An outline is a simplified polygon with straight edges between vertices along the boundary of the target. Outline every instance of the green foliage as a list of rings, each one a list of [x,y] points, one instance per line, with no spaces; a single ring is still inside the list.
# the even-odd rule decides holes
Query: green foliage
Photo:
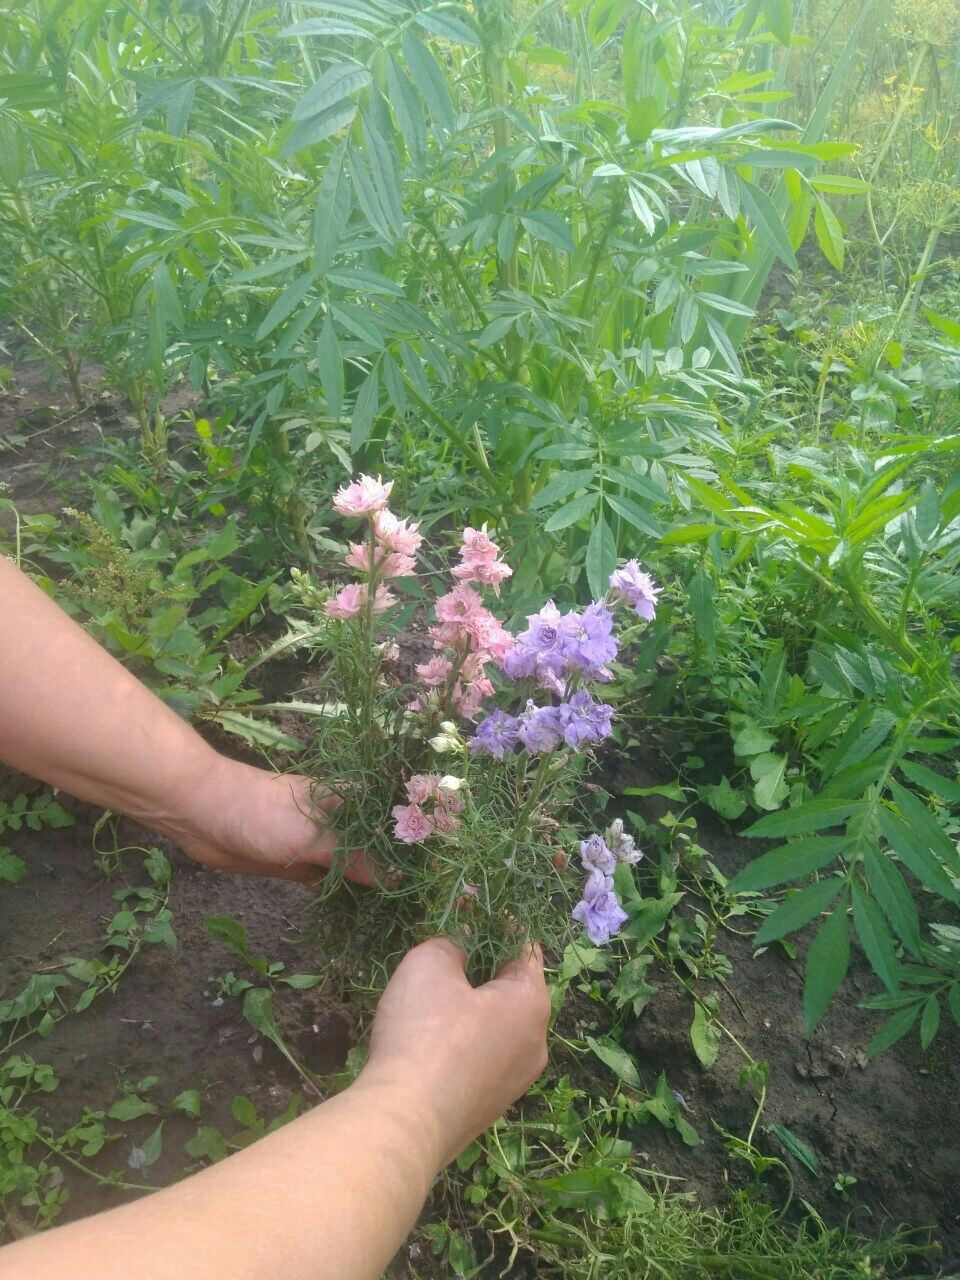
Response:
[[[487,1227],[545,1275],[876,1274],[910,1255],[902,1238],[867,1249],[811,1220],[787,1234],[760,1199],[739,1199],[726,1217],[688,1212],[641,1165],[620,1130],[655,1121],[689,1144],[698,1138],[666,1078],[648,1080],[620,1033],[669,982],[684,988],[692,1050],[705,1071],[736,1044],[711,986],[732,978],[721,940],[731,921],[758,926],[754,942],[804,955],[803,1022],[810,1033],[862,955],[876,977],[871,1057],[912,1033],[925,1050],[960,1012],[957,629],[960,498],[960,336],[955,297],[957,38],[954,5],[805,6],[762,0],[724,11],[671,2],[656,11],[617,0],[542,6],[381,0],[284,8],[235,1],[86,7],[32,0],[0,14],[0,308],[6,357],[60,370],[79,408],[95,399],[93,361],[135,417],[140,441],[106,439],[81,457],[91,485],[62,516],[12,513],[11,551],[76,618],[183,714],[237,734],[264,753],[300,748],[271,718],[294,713],[318,725],[304,768],[336,757],[345,848],[362,847],[403,877],[356,914],[344,894],[324,904],[325,952],[368,989],[380,985],[393,951],[437,928],[476,941],[477,909],[463,885],[482,885],[484,913],[551,938],[554,833],[545,827],[509,843],[531,780],[516,773],[508,800],[476,778],[478,801],[456,860],[439,858],[424,909],[421,850],[407,857],[386,834],[401,778],[394,765],[403,707],[359,725],[347,701],[303,691],[270,703],[254,688],[268,662],[306,653],[310,678],[328,675],[327,579],[338,576],[343,534],[323,513],[343,471],[385,469],[439,546],[451,522],[491,523],[517,571],[503,594],[506,614],[599,594],[617,558],[639,556],[665,586],[656,623],[630,638],[631,666],[617,670],[619,755],[670,756],[667,786],[629,787],[648,861],[617,883],[629,915],[622,958],[579,944],[563,950],[553,1002],[572,989],[611,1016],[577,1047],[618,1093],[586,1100],[564,1080],[541,1092],[536,1119],[506,1122],[463,1157],[462,1203],[428,1239],[456,1275],[482,1274]],[[66,1199],[54,1161],[90,1160],[115,1136],[108,1122],[138,1123],[137,1163],[151,1167],[177,1112],[199,1122],[186,1155],[215,1161],[272,1128],[238,1097],[233,1137],[204,1122],[196,1089],[161,1107],[144,1084],[57,1135],[31,1113],[30,1097],[57,1087],[51,1070],[9,1051],[113,989],[143,944],[174,945],[167,860],[156,850],[143,887],[120,891],[99,953],[29,979],[0,1002],[0,1205],[16,1233],[52,1223]],[[207,930],[242,963],[218,981],[253,1028],[293,1060],[276,1023],[276,992],[318,982],[253,952],[238,921],[214,916]],[[724,1139],[755,1174],[820,1166],[815,1152],[781,1123],[765,1127],[784,1160],[754,1146],[767,1083],[762,1063],[745,1068],[758,1108],[749,1135]],[[714,862],[699,801],[763,850],[727,881]],[[69,820],[54,799],[0,805],[0,836]],[[357,654],[342,653],[342,688],[373,687]],[[414,580],[400,627],[416,627],[429,584]],[[1,846],[0,882],[22,881],[30,866]],[[494,855],[523,864],[523,877],[483,880]],[[557,805],[582,787],[575,770],[557,779]],[[197,414],[171,408],[170,392],[189,393]],[[23,448],[20,425],[0,447]]]

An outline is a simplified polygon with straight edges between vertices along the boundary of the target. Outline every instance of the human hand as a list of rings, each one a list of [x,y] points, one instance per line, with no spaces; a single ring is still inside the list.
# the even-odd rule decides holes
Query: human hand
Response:
[[[312,782],[302,775],[279,775],[217,755],[207,772],[195,781],[173,817],[157,825],[180,844],[186,853],[200,864],[238,874],[268,876],[307,883],[318,880],[321,870],[331,867],[338,845],[337,833],[328,821],[341,803],[335,793],[319,798],[311,794]],[[369,886],[376,883],[372,870],[361,851],[350,852],[344,874],[350,880]]]
[[[551,1009],[539,946],[533,946],[516,962],[503,967],[495,979],[473,989],[464,974],[465,952],[449,939],[436,938],[419,945],[404,957],[384,992],[374,1021],[369,1062],[359,1080],[385,1080],[400,1087],[430,1118],[436,1143],[437,1168],[443,1167],[519,1098],[547,1066],[546,1031]]]

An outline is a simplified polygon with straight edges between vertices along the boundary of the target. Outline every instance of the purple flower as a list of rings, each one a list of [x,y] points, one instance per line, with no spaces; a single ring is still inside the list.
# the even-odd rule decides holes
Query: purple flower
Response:
[[[534,675],[536,669],[537,655],[535,650],[524,645],[518,641],[505,655],[501,665],[504,673],[511,681]]]
[[[616,868],[617,858],[599,834],[595,834],[580,843],[581,865],[590,873],[605,876],[612,876]]]
[[[469,741],[469,748],[472,754],[487,754],[499,760],[507,753],[513,751],[518,742],[518,720],[500,710],[495,710],[478,725],[475,734]]]
[[[598,947],[607,943],[612,935],[617,933],[628,918],[627,913],[623,911],[614,891],[612,877],[596,872],[589,876],[585,885],[582,898],[573,909],[572,917],[583,925],[591,942]]]
[[[613,709],[610,705],[596,702],[587,690],[578,690],[569,701],[558,708],[564,741],[574,750],[578,750],[586,743],[597,742],[611,735]]]
[[[648,621],[653,620],[656,612],[657,598],[660,592],[651,576],[642,571],[634,558],[621,568],[614,571],[609,580],[610,587],[619,593],[621,599],[632,605],[639,616]]]
[[[562,697],[566,687],[566,683],[551,667],[540,665],[536,668],[537,686],[558,697]]]
[[[528,629],[518,637],[519,642],[539,653],[544,653],[556,645],[561,615],[553,601],[548,601],[538,613],[527,617]]]
[[[634,865],[642,859],[643,855],[641,851],[636,848],[634,838],[625,833],[622,819],[616,819],[605,832],[606,842],[616,861],[630,865]]]
[[[613,634],[613,614],[601,603],[593,602],[582,613],[570,612],[562,617],[558,630],[558,642],[564,656],[572,666],[586,670],[600,667],[617,656],[618,643]]]
[[[564,736],[559,709],[551,706],[537,707],[532,701],[528,701],[524,712],[519,718],[518,737],[530,753],[550,752],[555,749]]]
[[[509,678],[515,679],[533,675],[543,668],[549,669],[558,675],[564,665],[564,657],[558,645],[558,630],[561,620],[560,612],[552,601],[548,601],[538,613],[527,616],[528,628],[517,637],[516,643],[503,659],[503,669]]]

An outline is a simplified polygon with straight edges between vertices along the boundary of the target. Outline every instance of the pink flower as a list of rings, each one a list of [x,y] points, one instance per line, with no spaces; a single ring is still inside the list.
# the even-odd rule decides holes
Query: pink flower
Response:
[[[430,818],[423,812],[417,804],[411,804],[406,806],[398,805],[393,807],[392,812],[395,822],[394,834],[397,839],[405,843],[420,843],[431,835],[434,829],[434,825]]]
[[[458,683],[454,691],[454,704],[459,714],[468,719],[472,719],[477,713],[481,709],[483,698],[493,693],[493,687],[488,680],[482,680],[463,686]]]
[[[417,532],[419,526],[400,519],[387,509],[377,511],[374,521],[374,535],[385,551],[411,555],[417,552],[423,541],[422,535]]]
[[[471,623],[470,629],[478,649],[485,650],[493,661],[501,663],[507,651],[514,645],[514,638],[490,612],[486,610]]]
[[[463,530],[461,557],[492,561],[497,559],[499,555],[499,548],[489,537],[485,523],[479,531],[468,526]]]
[[[369,572],[371,568],[370,549],[369,545],[365,543],[351,544],[350,551],[344,562],[347,566],[363,572]]]
[[[397,599],[388,588],[382,585],[377,585],[373,603],[373,613],[381,613],[397,603]]]
[[[373,568],[381,578],[406,576],[414,572],[416,562],[412,555],[391,552],[384,554],[383,548],[379,546],[375,548]],[[349,553],[345,558],[345,565],[365,573],[371,572],[370,544],[358,543],[352,545]]]
[[[350,584],[342,589],[335,598],[327,601],[324,607],[327,616],[344,620],[356,617],[362,612],[368,601],[367,587],[363,584]],[[373,603],[373,612],[380,613],[397,603],[396,598],[384,585],[377,585]]]
[[[502,561],[478,561],[470,560],[452,569],[453,575],[463,581],[492,586],[495,594],[499,595],[500,583],[506,578],[512,575],[513,569]]]
[[[336,597],[326,601],[324,608],[326,616],[337,619],[346,620],[358,616],[363,610],[366,600],[366,590],[364,586],[357,584],[352,584],[343,588]]]
[[[426,663],[417,665],[415,669],[417,675],[421,682],[429,687],[437,687],[445,685],[453,665],[448,659],[438,655],[433,657]]]
[[[452,834],[460,825],[459,819],[452,813],[448,809],[438,806],[432,818],[433,823],[436,831],[442,834]]]
[[[362,474],[359,479],[340,489],[333,499],[333,506],[343,516],[360,516],[379,511],[385,507],[393,486],[392,480],[384,484],[378,475],[376,479]]]
[[[383,578],[389,578],[409,576],[415,572],[416,562],[414,555],[395,552],[390,552],[378,566],[379,572]]]
[[[442,622],[466,625],[486,613],[480,595],[467,585],[459,585],[436,601],[436,616]]]
[[[420,806],[437,795],[440,778],[440,774],[417,774],[407,780],[405,787],[409,801],[413,805]]]
[[[499,596],[499,584],[512,574],[512,569],[506,564],[498,559],[500,548],[489,538],[485,524],[480,531],[469,527],[464,530],[463,543],[460,549],[461,565],[452,570],[454,576],[465,582],[475,582],[493,587],[495,593]]]

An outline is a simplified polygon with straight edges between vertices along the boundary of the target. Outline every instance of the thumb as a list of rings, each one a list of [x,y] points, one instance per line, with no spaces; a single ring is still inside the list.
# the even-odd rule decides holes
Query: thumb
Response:
[[[540,987],[545,985],[543,952],[539,944],[531,943],[516,960],[509,961],[502,966],[493,980],[495,984],[510,984],[517,983]]]

